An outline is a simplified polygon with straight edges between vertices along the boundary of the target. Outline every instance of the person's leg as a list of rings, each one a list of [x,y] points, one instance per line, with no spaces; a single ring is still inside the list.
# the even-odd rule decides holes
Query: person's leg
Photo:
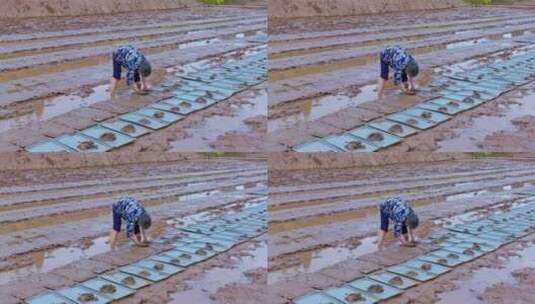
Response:
[[[114,54],[112,57],[113,71],[113,75],[110,81],[110,88],[109,88],[111,99],[115,98],[116,91],[117,85],[121,78],[121,70],[122,68],[119,62],[118,63],[116,59]]]
[[[378,249],[381,250],[383,249],[384,241],[386,234],[388,231],[389,220],[388,215],[384,212],[383,208],[379,207],[380,219],[380,228],[378,232],[377,243]]]
[[[114,248],[116,243],[117,236],[120,232],[121,228],[121,218],[120,214],[117,213],[114,207],[112,207],[113,227],[110,233],[110,236],[109,243],[112,248]]]
[[[378,80],[377,89],[377,93],[378,99],[382,99],[384,94],[384,88],[385,84],[388,79],[389,71],[389,67],[387,63],[383,60],[382,56],[380,56],[380,76]]]

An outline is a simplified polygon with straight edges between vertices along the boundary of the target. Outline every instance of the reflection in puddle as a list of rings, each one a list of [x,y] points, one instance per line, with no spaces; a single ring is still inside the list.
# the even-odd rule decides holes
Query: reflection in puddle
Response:
[[[507,283],[515,285],[516,281],[511,272],[525,268],[535,266],[535,246],[532,246],[514,253],[519,254],[512,257],[500,258],[505,261],[503,266],[499,268],[482,268],[473,272],[471,277],[468,280],[457,282],[458,289],[440,295],[440,301],[436,303],[486,303],[477,296],[483,293],[486,288],[498,283]]]
[[[108,239],[107,236],[94,239],[92,244],[87,248],[83,249],[78,247],[67,247],[55,249],[48,251],[40,251],[31,253],[33,264],[30,266],[19,268],[9,271],[0,273],[0,285],[29,276],[33,273],[44,273],[63,266],[81,259],[87,258],[110,251],[109,244],[105,244]]]
[[[174,293],[169,296],[173,299],[167,303],[179,304],[186,303],[200,303],[205,304],[218,303],[210,296],[218,291],[218,289],[224,287],[225,285],[234,283],[243,284],[251,283],[251,280],[244,274],[260,268],[267,269],[267,242],[262,242],[259,247],[251,249],[245,252],[245,255],[239,256],[234,256],[230,258],[231,268],[224,268],[220,267],[212,268],[204,272],[201,278],[186,283],[190,289]]]
[[[338,247],[331,247],[323,249],[308,251],[296,254],[299,259],[299,265],[293,266],[275,271],[270,271],[268,274],[268,284],[272,284],[282,279],[291,277],[301,273],[312,273],[322,269],[333,265],[348,259],[352,259],[377,251],[377,245],[374,243],[377,237],[368,237],[361,240],[361,243],[356,248]]]

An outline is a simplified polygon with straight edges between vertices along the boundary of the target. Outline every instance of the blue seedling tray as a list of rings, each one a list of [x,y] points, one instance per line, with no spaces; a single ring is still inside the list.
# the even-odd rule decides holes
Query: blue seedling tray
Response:
[[[158,261],[153,260],[151,255],[149,257],[139,261],[131,265],[142,267],[144,267],[158,272],[165,273],[171,275],[173,275],[180,272],[184,270],[184,268]],[[163,268],[159,270],[155,268],[159,266],[159,267],[163,267]]]
[[[293,299],[292,303],[299,304],[342,304],[345,302],[341,302],[334,298],[321,292],[312,292],[314,293],[307,294],[297,298]]]
[[[389,285],[365,278],[362,278],[348,283],[350,286],[360,290],[379,300],[384,300],[395,296],[401,294],[403,290],[393,287]],[[378,285],[382,287],[383,291],[381,292],[373,292],[368,289],[373,285]]]
[[[134,113],[129,113],[119,116],[120,119],[129,122],[144,126],[145,127],[154,130],[158,130],[170,124],[168,123],[167,123],[158,119],[157,119]]]
[[[120,132],[132,137],[139,137],[144,135],[150,132],[150,130],[136,124],[132,124],[132,123],[121,120],[114,119],[105,122],[101,124],[102,126],[115,131]],[[130,133],[127,132],[123,129],[129,126],[133,126],[134,128],[134,132]]]
[[[43,293],[42,293],[25,299],[24,302],[28,304],[71,304],[76,303],[66,298],[55,292],[51,291]]]
[[[348,134],[342,134],[340,135],[334,135],[323,138],[323,140],[336,147],[341,150],[351,152],[360,152],[362,153],[378,151],[379,147],[372,144],[363,139],[357,138]],[[353,150],[349,149],[346,147],[349,143],[359,141],[362,145],[363,149]]]
[[[418,132],[418,130],[407,125],[401,124],[397,122],[392,121],[385,119],[379,119],[369,123],[370,126],[377,129],[402,137],[407,137],[414,134]],[[391,128],[395,127],[396,126],[402,127],[401,128],[401,132],[399,133],[395,133]]]
[[[344,151],[331,144],[320,139],[309,142],[303,143],[293,147],[293,149],[297,152],[305,152],[303,153],[312,152],[340,152]]]
[[[442,248],[442,249],[459,254],[462,254],[473,259],[477,258],[483,255],[486,252],[472,250],[473,254],[470,254],[466,251],[470,249],[457,245],[453,245],[455,246],[447,246]]]
[[[445,273],[451,270],[451,268],[441,265],[426,261],[423,261],[417,258],[406,261],[400,265],[409,267],[432,274],[432,275],[437,276],[441,274]],[[429,269],[425,269],[422,267],[427,266],[431,267]]]
[[[388,268],[387,267],[387,271],[392,272],[418,281],[425,282],[437,276],[435,275],[430,273],[422,270],[410,267],[401,264],[399,265],[392,266]]]
[[[456,101],[460,103],[463,103],[470,109],[478,106],[486,102],[486,100],[480,98],[474,97],[468,97],[452,93],[441,93],[442,96],[450,100]]]
[[[112,282],[97,277],[81,283],[80,285],[91,289],[102,294],[111,299],[116,300],[126,297],[134,293],[134,290]],[[111,285],[115,287],[115,292],[111,293],[106,293],[100,289],[105,285]]]
[[[372,127],[366,126],[362,126],[346,132],[354,136],[362,139],[373,144],[374,146],[378,146],[382,148],[385,148],[401,142],[401,137],[399,137]],[[371,135],[375,133],[379,134],[384,138],[379,141],[374,141],[369,138],[370,134]]]
[[[63,152],[75,152],[75,150],[68,147],[59,142],[54,139],[51,139],[33,144],[26,147],[26,151],[34,153],[42,153]]]
[[[146,286],[150,284],[150,282],[133,275],[125,273],[118,271],[114,271],[101,275],[100,277],[114,283],[119,284],[125,286],[129,288],[138,289]],[[130,285],[126,284],[123,280],[129,278],[133,278],[134,280],[134,284]]]
[[[335,298],[341,302],[345,304],[352,304],[356,303],[371,304],[377,302],[378,299],[373,297],[368,294],[354,288],[347,286],[340,287],[336,287],[323,290],[324,293]],[[348,302],[345,298],[354,293],[360,293],[363,298],[363,300],[356,302]]]
[[[105,144],[101,142],[87,136],[80,134],[74,134],[70,135],[66,134],[67,135],[61,135],[55,139],[62,144],[67,146],[79,152],[104,152],[109,151],[112,147]],[[86,141],[90,141],[95,144],[96,148],[87,150],[82,150],[77,146]]]
[[[431,121],[408,115],[405,114],[401,112],[399,113],[395,113],[387,116],[386,118],[392,121],[401,123],[407,125],[408,125],[416,129],[422,130],[426,130],[438,124],[436,123]]]
[[[192,255],[194,255],[198,257],[203,259],[207,259],[216,255],[217,253],[214,249],[210,250],[205,248],[200,248],[193,243],[191,244],[176,244],[175,249],[186,252]]]
[[[185,267],[199,262],[205,260],[205,258],[192,254],[182,251],[174,249],[166,251],[161,253],[172,258],[173,259],[178,259],[178,261],[174,260],[170,260],[169,263],[183,267]],[[156,255],[151,258],[158,260],[160,255]]]
[[[194,102],[181,98],[170,98],[162,101],[160,101],[173,106],[174,107],[179,107],[179,108],[178,112],[176,109],[171,109],[172,112],[178,113],[183,115],[188,114],[195,111],[206,108],[209,105],[205,104],[201,104]]]
[[[433,111],[427,110],[422,109],[417,107],[411,107],[399,113],[401,113],[415,117],[433,122],[438,124],[443,122],[452,118],[451,116],[441,113]],[[424,117],[421,115],[429,114],[431,116],[429,117]]]
[[[418,104],[417,107],[435,111],[445,113],[449,115],[453,115],[471,108],[470,106],[464,103],[456,101],[449,100],[440,96],[439,98],[434,99]]]
[[[385,284],[392,286],[396,288],[407,289],[412,287],[418,284],[418,281],[413,280],[409,278],[393,273],[385,271],[379,271],[368,276],[369,278],[382,283]],[[397,285],[390,281],[395,278],[398,277],[402,280],[400,285]]]
[[[148,106],[150,107],[145,107],[138,110],[139,111],[133,112],[135,113],[153,118],[169,123],[173,123],[178,121],[184,118],[184,116],[173,113],[163,110],[155,108]],[[159,115],[164,115],[160,117],[155,117]]]
[[[81,134],[88,136],[94,139],[102,142],[109,146],[114,147],[114,148],[123,146],[132,142],[136,139],[135,138],[113,130],[97,125],[84,130],[80,131]],[[107,141],[101,138],[101,136],[106,133],[112,133],[115,138],[113,141]]]
[[[461,264],[468,261],[472,259],[472,257],[440,249],[439,249],[418,257],[418,259],[435,263],[451,267]]]
[[[130,265],[126,266],[120,268],[119,270],[123,272],[131,274],[153,282],[157,282],[165,279],[169,277],[170,275],[166,273],[155,271],[154,270],[143,267],[135,266],[135,264]],[[143,275],[142,272],[146,272],[147,274],[148,275]]]
[[[100,293],[94,291],[94,290],[78,285],[70,287],[66,287],[56,290],[56,292],[76,303],[81,304],[86,304],[86,302],[79,300],[80,296],[85,293],[90,293],[94,295],[96,299],[89,302],[95,304],[105,304],[111,302],[112,299],[105,296]]]

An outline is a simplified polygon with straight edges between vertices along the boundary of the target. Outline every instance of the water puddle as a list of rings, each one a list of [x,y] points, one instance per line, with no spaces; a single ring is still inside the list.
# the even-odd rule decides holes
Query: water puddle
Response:
[[[32,102],[32,109],[31,113],[11,118],[0,120],[0,133],[13,129],[23,127],[31,123],[36,122],[45,121],[79,108],[83,107],[87,107],[98,102],[104,101],[109,99],[108,86],[107,84],[94,87],[88,96],[81,96],[76,94],[64,95],[52,98],[48,98]]]
[[[312,273],[346,260],[350,259],[354,259],[359,257],[377,251],[377,245],[375,244],[376,236],[362,239],[360,244],[355,248],[339,247],[332,247],[316,250],[301,252],[294,255],[299,259],[298,263],[294,264],[292,266],[279,270],[268,272],[268,284],[272,284],[286,278],[288,278],[300,273]]]
[[[21,279],[35,273],[45,273],[81,259],[84,259],[107,252],[111,249],[107,243],[108,238],[107,236],[94,239],[92,244],[88,248],[70,247],[65,247],[51,250],[34,252],[30,254],[32,259],[32,265],[0,273],[0,285],[2,285],[18,279]]]
[[[268,130],[271,132],[281,129],[293,127],[307,121],[314,120],[349,107],[356,106],[366,102],[376,100],[376,84],[372,85],[368,85],[360,88],[360,92],[355,96],[349,96],[345,94],[338,94],[309,99],[287,105],[283,105],[278,112],[293,112],[293,114],[278,118],[268,120]],[[288,107],[288,109],[284,109],[284,107]]]
[[[247,132],[251,128],[245,121],[258,116],[266,116],[267,110],[267,91],[264,89],[251,91],[249,94],[255,94],[248,99],[249,102],[238,105],[233,104],[229,106],[232,108],[230,115],[215,115],[204,118],[200,126],[196,126],[194,132],[189,137],[170,142],[171,147],[171,151],[180,151],[184,152],[188,151],[203,152],[214,150],[211,145],[218,140],[219,137],[231,132]]]
[[[267,242],[262,242],[259,247],[251,248],[245,252],[246,255],[230,257],[232,268],[215,267],[204,272],[200,278],[186,283],[190,289],[174,293],[170,295],[171,299],[168,303],[174,304],[191,303],[216,304],[217,302],[211,296],[226,285],[235,283],[242,284],[247,284],[253,282],[247,277],[246,273],[262,268],[267,269]]]
[[[455,290],[441,294],[439,302],[443,304],[450,303],[486,303],[477,296],[484,292],[486,288],[490,287],[495,284],[502,283],[507,283],[515,285],[516,279],[512,276],[512,272],[529,267],[535,267],[535,246],[531,246],[514,253],[518,255],[507,257],[500,257],[504,263],[502,267],[498,268],[482,268],[474,271],[469,279],[457,282]]]
[[[444,140],[437,143],[439,147],[438,151],[443,152],[464,151],[469,152],[482,150],[481,145],[484,141],[486,137],[500,131],[511,132],[515,132],[517,128],[511,121],[526,115],[535,116],[535,105],[532,101],[535,97],[535,92],[531,91],[529,93],[521,97],[514,99],[514,104],[498,105],[501,110],[496,116],[485,115],[472,118],[468,127],[455,130],[453,138]]]

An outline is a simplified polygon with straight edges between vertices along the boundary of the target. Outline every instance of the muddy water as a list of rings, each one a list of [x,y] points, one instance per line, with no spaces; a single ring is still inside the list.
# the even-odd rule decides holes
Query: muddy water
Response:
[[[496,268],[482,268],[473,272],[471,277],[467,280],[460,281],[456,282],[457,289],[443,294],[438,295],[440,299],[438,303],[446,304],[447,303],[486,303],[477,296],[483,293],[486,288],[499,283],[508,283],[515,285],[516,280],[511,273],[517,270],[529,267],[535,267],[535,247],[533,245],[514,253],[518,254],[511,257],[502,257],[503,262],[503,266]]]
[[[231,264],[231,268],[219,267],[212,268],[204,272],[201,277],[195,280],[187,282],[189,289],[171,294],[170,296],[172,300],[167,303],[177,304],[190,303],[214,304],[219,303],[214,300],[212,296],[219,289],[228,284],[237,283],[246,284],[252,281],[244,274],[262,267],[267,269],[267,242],[262,242],[259,247],[255,247],[251,246],[242,256],[235,256],[231,257]]]
[[[91,93],[87,96],[81,96],[76,94],[64,95],[57,97],[44,99],[33,102],[31,113],[7,119],[0,120],[0,133],[16,128],[20,128],[33,122],[44,121],[81,107],[86,107],[98,102],[104,101],[109,98],[108,85],[101,85],[93,88]]]
[[[250,127],[246,124],[246,120],[254,117],[267,115],[267,92],[265,89],[251,90],[247,103],[235,104],[230,105],[230,113],[223,115],[215,115],[205,118],[202,122],[200,126],[195,126],[195,129],[186,131],[190,136],[170,142],[171,147],[170,151],[189,151],[193,152],[208,151],[213,151],[211,144],[217,141],[219,137],[231,132],[235,132],[244,133],[249,131]]]
[[[360,92],[355,96],[350,96],[346,94],[339,94],[329,95],[317,98],[309,99],[289,105],[292,109],[287,110],[295,113],[279,118],[268,120],[268,128],[269,132],[292,127],[307,121],[314,120],[329,114],[334,113],[348,107],[355,106],[376,99],[375,84],[369,85],[360,88]],[[285,110],[281,107],[280,111],[284,112]]]
[[[377,237],[369,237],[359,241],[361,242],[356,248],[351,248],[340,246],[332,247],[316,250],[301,252],[294,255],[298,258],[298,262],[289,267],[274,271],[270,271],[268,274],[268,284],[272,284],[282,279],[294,276],[300,273],[312,273],[348,259],[353,259],[369,253],[375,252],[378,246],[374,243]]]
[[[109,237],[101,237],[92,240],[92,244],[88,248],[71,247],[67,247],[44,251],[38,251],[30,254],[32,259],[32,265],[4,272],[0,272],[0,285],[19,279],[21,279],[35,273],[44,273],[84,258],[88,258],[109,251],[110,247],[106,243]]]
[[[532,102],[535,97],[535,92],[531,90],[521,97],[513,98],[514,103],[505,105],[498,105],[501,111],[492,115],[485,115],[476,117],[471,119],[469,126],[456,130],[451,138],[438,142],[439,152],[466,151],[479,151],[483,149],[480,146],[487,136],[489,136],[496,132],[504,131],[509,132],[514,132],[517,128],[513,125],[512,120],[527,115],[535,116],[535,103]]]

